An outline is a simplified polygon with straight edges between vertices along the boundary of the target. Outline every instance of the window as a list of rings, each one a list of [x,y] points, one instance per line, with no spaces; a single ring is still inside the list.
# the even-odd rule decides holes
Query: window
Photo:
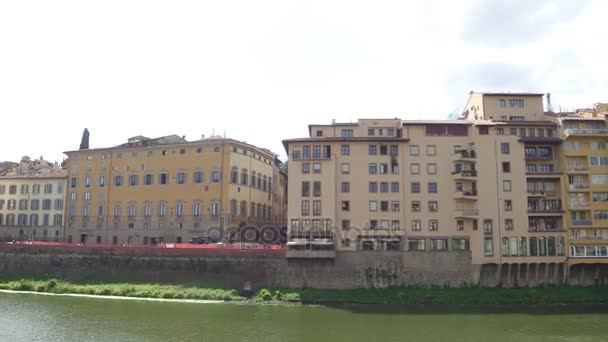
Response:
[[[183,216],[184,213],[184,209],[183,202],[178,202],[176,203],[175,212],[176,216]]]
[[[431,250],[438,251],[447,251],[448,248],[447,239],[431,239]]]
[[[429,200],[428,205],[429,212],[437,212],[438,210],[438,202],[436,201],[430,201]]]
[[[218,170],[212,170],[211,173],[211,182],[213,183],[217,183],[221,182],[221,172]]]
[[[589,165],[593,167],[604,167],[608,166],[608,156],[590,156],[589,159]]]
[[[419,147],[419,145],[410,145],[409,151],[410,149],[410,155],[413,156],[418,156],[420,152]]]
[[[375,135],[375,131],[374,128],[368,128],[368,136],[373,136]]]
[[[210,209],[210,215],[215,216],[221,215],[220,214],[220,203],[218,202],[212,202],[211,201],[209,211]]]
[[[504,200],[504,210],[507,211],[512,211],[512,200]]]
[[[313,215],[316,216],[321,216],[321,201],[319,200],[313,200]]]
[[[608,184],[608,175],[591,175],[591,183],[594,184]]]
[[[320,197],[321,195],[321,183],[320,181],[317,181],[313,182],[313,196],[316,197]]]
[[[396,193],[398,193],[400,191],[399,188],[399,183],[397,182],[391,182],[391,192]]]
[[[179,184],[185,184],[186,182],[186,173],[184,172],[178,172],[176,176],[176,183]]]
[[[136,186],[138,183],[138,175],[134,174],[129,176],[129,185],[132,186]]]
[[[421,210],[421,202],[419,201],[412,201],[411,204],[411,211],[414,212],[420,212]]]
[[[394,136],[395,134],[395,129],[393,128],[387,128],[387,136]]]
[[[115,175],[114,178],[114,185],[117,186],[121,186],[123,182],[123,179],[121,175]]]
[[[501,153],[504,154],[509,154],[510,152],[510,147],[509,143],[501,143]]]
[[[483,221],[483,225],[484,233],[487,234],[492,234],[493,230],[493,221],[490,219],[486,219]]]
[[[391,211],[394,212],[399,212],[400,210],[400,202],[398,201],[391,201]]]
[[[510,167],[510,162],[502,162],[502,169],[503,173],[510,173],[511,168]]]
[[[26,184],[22,184],[20,190],[20,194],[25,194],[29,193],[29,186]]]
[[[378,205],[377,201],[369,201],[369,211],[374,211],[374,212],[378,210]]]
[[[323,135],[323,131],[321,130],[317,130],[316,132],[316,136],[318,137],[322,137]]]
[[[501,108],[505,108],[506,106],[506,100],[504,99],[499,99],[499,105]]]
[[[457,220],[456,223],[457,230],[460,231],[464,230],[464,221],[462,220]]]
[[[379,154],[382,155],[387,155],[388,153],[388,146],[386,145],[380,145],[379,148]]]
[[[377,188],[377,182],[369,182],[368,189],[369,187],[369,192],[372,193],[376,193],[378,191]]]
[[[310,195],[310,182],[306,181],[305,181],[303,182],[302,183],[302,197],[309,197]]]
[[[201,171],[195,171],[193,174],[193,181],[195,184],[199,184],[203,182],[203,172]],[[239,182],[238,181],[238,171],[236,171],[237,177],[235,177],[234,182],[235,183]]]
[[[383,193],[388,193],[389,191],[389,183],[387,182],[381,182],[380,185],[380,192]]]
[[[348,145],[342,145],[341,148],[341,155],[346,156],[350,155],[350,146]]]
[[[343,230],[347,230],[350,229],[350,220],[342,220],[341,223],[341,227]]]
[[[368,148],[368,155],[376,155],[377,153],[377,146],[375,145],[369,145]]]
[[[17,192],[17,186],[15,185],[10,185],[9,188],[9,194],[16,194]],[[46,191],[44,192],[47,193]],[[46,189],[46,185],[45,188]]]
[[[501,128],[496,128],[496,134],[499,135],[504,135],[504,128],[500,127]]]
[[[513,230],[513,220],[511,219],[505,219],[505,230]]]
[[[192,212],[193,216],[201,216],[202,212],[202,203],[200,202],[195,202],[194,204],[193,202]],[[232,213],[235,217],[236,215],[236,201],[232,200],[234,201],[230,201],[234,204],[232,205],[231,206]]]
[[[342,174],[349,174],[350,172],[350,163],[342,163],[341,166],[341,170]]]
[[[319,145],[314,145],[313,148],[313,153],[312,157],[316,159],[322,158],[321,157],[321,146]]]
[[[595,203],[604,203],[608,202],[608,192],[593,192],[592,197],[592,201]]]
[[[511,191],[511,181],[509,180],[504,180],[503,183],[503,191]]]
[[[306,200],[303,200],[301,203],[301,214],[302,216],[306,216],[310,215],[310,201]]]
[[[390,145],[390,155],[393,156],[398,156],[399,152],[399,148],[398,145]]]
[[[349,211],[350,209],[350,202],[348,201],[342,201],[341,203],[341,207],[342,211]]]
[[[310,173],[310,163],[302,163],[302,173]]]
[[[429,231],[437,231],[439,227],[438,226],[438,221],[436,220],[429,220],[428,223],[428,227]]]
[[[411,165],[410,163],[410,170],[411,174],[419,174],[420,172],[420,164],[416,163],[412,163]]]
[[[341,137],[345,138],[349,138],[353,137],[353,130],[351,129],[342,129],[341,132]]]
[[[427,173],[430,174],[436,174],[437,172],[437,164],[431,163],[432,164],[427,164]]]
[[[344,193],[349,193],[350,191],[350,183],[348,182],[341,182],[341,192]]]
[[[389,210],[389,202],[387,201],[380,201],[380,211],[384,212],[388,212]]]
[[[408,250],[413,251],[425,251],[426,249],[425,244],[426,240],[421,238],[409,238],[408,241]]]
[[[136,215],[136,204],[132,203],[128,205],[128,216],[131,217],[135,217]]]
[[[426,152],[427,156],[435,156],[436,154],[436,145],[426,145]]]
[[[313,173],[321,173],[321,164],[319,163],[313,163]]]
[[[86,178],[85,176],[84,186],[86,187],[90,187],[91,185],[91,178],[87,176]],[[47,193],[46,190],[45,193]],[[46,186],[45,187],[46,189]]]
[[[84,192],[83,198],[85,199],[83,200],[89,201],[91,196],[90,197],[90,192]]]
[[[509,107],[514,108],[524,108],[524,100],[522,99],[509,99],[508,101],[509,103]]]
[[[484,256],[493,256],[493,239],[491,238],[484,238]]]
[[[437,183],[435,182],[429,182],[427,185],[428,194],[429,193],[437,193]]]
[[[377,172],[377,164],[373,163],[370,163],[368,167],[370,175],[371,174],[376,174]]]
[[[167,216],[167,210],[168,206],[167,203],[161,203],[160,202],[159,207],[158,215],[162,217]]]
[[[411,182],[411,193],[420,193],[420,183],[418,182]]]
[[[114,207],[114,217],[119,217],[121,214],[121,208],[120,204],[115,204]]]

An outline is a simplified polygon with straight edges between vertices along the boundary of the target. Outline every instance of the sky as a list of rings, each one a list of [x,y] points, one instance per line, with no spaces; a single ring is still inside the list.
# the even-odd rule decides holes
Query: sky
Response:
[[[285,160],[281,140],[307,136],[308,123],[350,122],[362,118],[445,119],[452,113],[461,113],[470,91],[513,91],[550,92],[555,109],[569,110],[608,101],[608,27],[605,23],[608,1],[597,0],[423,1],[335,1],[331,0],[223,1],[55,1],[0,1],[0,160],[18,161],[24,155],[60,162],[64,157],[63,151],[78,149],[84,127],[90,130],[90,148],[108,147],[124,143],[130,137],[140,135],[155,137],[172,134],[185,135],[188,140],[200,139],[201,135],[218,134],[270,149]]]

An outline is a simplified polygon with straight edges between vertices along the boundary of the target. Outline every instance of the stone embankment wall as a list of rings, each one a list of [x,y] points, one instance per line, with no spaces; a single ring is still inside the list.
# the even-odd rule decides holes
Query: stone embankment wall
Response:
[[[569,283],[573,285],[608,284],[608,267],[592,265],[576,265],[569,272],[565,264],[531,264],[471,265],[470,253],[461,252],[338,252],[335,259],[286,259],[282,250],[201,250],[146,248],[122,248],[10,245],[2,244],[0,248],[0,273],[19,275],[46,275],[74,279],[196,283],[211,286],[242,288],[247,281],[255,287],[322,288],[340,289],[427,285],[454,286],[470,285],[493,286],[536,286]]]

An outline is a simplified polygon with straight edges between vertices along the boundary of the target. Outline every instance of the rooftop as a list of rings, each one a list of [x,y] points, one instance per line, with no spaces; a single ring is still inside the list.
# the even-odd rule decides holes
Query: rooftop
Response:
[[[58,164],[49,162],[41,158],[39,159],[32,160],[25,155],[19,163],[7,162],[2,163],[2,167],[0,169],[0,178],[10,179],[19,178],[62,178],[67,177],[67,172]]]

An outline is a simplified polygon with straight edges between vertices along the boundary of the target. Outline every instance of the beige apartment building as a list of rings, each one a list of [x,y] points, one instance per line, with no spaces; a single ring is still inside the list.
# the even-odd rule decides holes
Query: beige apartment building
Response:
[[[202,241],[276,241],[286,216],[286,175],[279,169],[281,162],[270,151],[239,141],[217,136],[191,141],[176,135],[151,139],[141,136],[130,138],[127,143],[114,147],[68,151],[68,171],[66,241],[87,243],[144,244]]]
[[[0,173],[0,241],[21,240],[31,240],[60,241],[63,237],[64,211],[65,193],[67,174],[59,165],[48,162],[42,159],[32,160],[28,157],[24,157],[20,162],[12,164]]]
[[[285,140],[284,145],[289,157],[288,258],[333,258],[339,251],[381,251],[386,250],[440,252],[470,251],[472,264],[550,264],[563,266],[570,253],[567,229],[593,216],[599,220],[588,228],[600,228],[606,209],[602,169],[598,165],[596,178],[597,193],[588,190],[584,198],[589,203],[597,203],[587,209],[587,215],[575,214],[564,203],[571,200],[569,180],[564,173],[569,164],[562,137],[571,135],[557,114],[543,111],[543,94],[527,93],[483,93],[471,92],[460,120],[359,119],[356,123],[333,123],[329,125],[309,125],[309,137]],[[593,126],[593,135],[607,136],[603,128],[606,121],[602,118],[602,124]],[[600,166],[603,159],[592,159]]]

